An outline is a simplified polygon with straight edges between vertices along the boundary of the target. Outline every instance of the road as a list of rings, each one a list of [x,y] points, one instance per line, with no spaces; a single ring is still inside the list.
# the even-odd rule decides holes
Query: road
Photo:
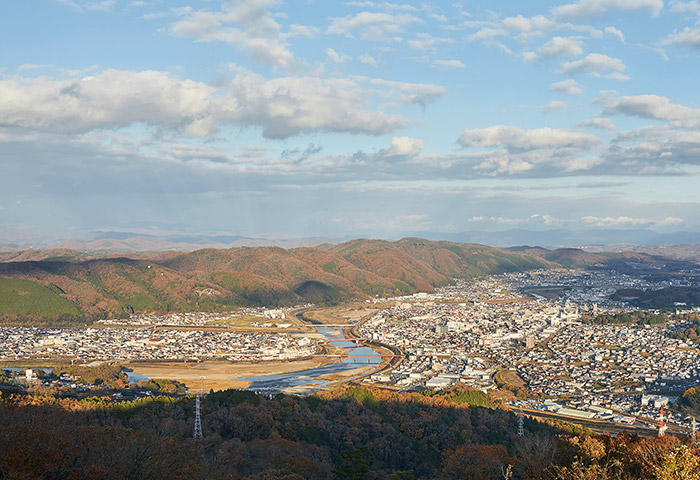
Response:
[[[635,424],[631,425],[614,423],[602,420],[590,419],[586,419],[578,417],[565,415],[539,410],[522,408],[524,414],[537,418],[552,419],[560,420],[569,423],[582,426],[598,433],[608,433],[612,435],[616,435],[623,432],[630,434],[635,434],[646,437],[653,437],[658,435],[658,429],[650,425]],[[668,433],[678,434],[679,432],[672,431],[669,427]]]

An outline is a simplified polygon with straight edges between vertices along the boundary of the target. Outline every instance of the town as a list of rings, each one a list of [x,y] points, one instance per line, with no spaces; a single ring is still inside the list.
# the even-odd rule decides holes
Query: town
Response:
[[[398,349],[403,360],[391,368],[385,368],[364,377],[361,382],[402,391],[440,389],[459,383],[487,392],[499,389],[512,391],[511,404],[585,419],[592,418],[632,424],[637,419],[657,420],[660,410],[700,379],[700,351],[694,343],[668,335],[682,322],[673,315],[658,324],[598,324],[592,321],[599,314],[613,315],[637,310],[629,303],[612,295],[620,289],[658,289],[670,284],[664,281],[655,282],[613,271],[584,272],[562,269],[498,275],[439,288],[435,292],[369,300],[370,315],[354,325],[357,335],[372,342]],[[57,328],[11,327],[0,329],[0,359],[13,361],[62,359],[87,364],[94,362],[175,361],[193,362],[215,360],[234,362],[291,361],[318,355],[322,349],[321,336],[279,331],[290,330],[292,313],[312,306],[306,305],[290,308],[247,308],[225,313],[185,313],[161,315],[133,315],[128,318],[98,321],[99,328]],[[277,328],[273,331],[234,331],[218,326],[243,315],[254,328]],[[667,417],[667,422],[690,429],[693,420],[676,412]],[[679,278],[674,284],[693,284],[693,278]]]

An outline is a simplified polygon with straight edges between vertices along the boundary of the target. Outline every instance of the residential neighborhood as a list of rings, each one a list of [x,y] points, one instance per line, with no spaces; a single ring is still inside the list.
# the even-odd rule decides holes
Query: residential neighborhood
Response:
[[[213,359],[222,359],[233,361],[293,360],[310,356],[317,352],[318,344],[307,337],[261,333],[242,333],[223,331],[159,329],[105,328],[70,329],[25,327],[0,328],[0,359],[11,360],[36,359],[54,359],[58,358],[86,362],[101,360],[119,361],[150,360],[190,361]]]
[[[580,412],[598,418],[629,420],[630,416],[658,418],[660,406],[664,406],[700,379],[700,351],[697,346],[667,335],[676,326],[671,318],[662,325],[599,325],[584,321],[602,313],[615,314],[635,310],[629,303],[609,300],[611,294],[621,288],[660,288],[666,285],[612,272],[537,271],[496,276],[477,282],[459,282],[454,286],[439,289],[433,294],[420,294],[391,299],[396,304],[374,315],[358,329],[363,337],[400,348],[407,360],[392,371],[373,376],[368,380],[384,386],[403,389],[442,388],[459,382],[486,391],[496,388],[500,372],[510,371],[528,390],[530,396],[542,399],[533,403],[540,409]],[[558,288],[558,299],[550,300],[536,293],[524,297],[523,292],[544,291],[553,287]],[[692,419],[675,414],[666,420],[689,427]],[[648,396],[658,392],[664,395]]]

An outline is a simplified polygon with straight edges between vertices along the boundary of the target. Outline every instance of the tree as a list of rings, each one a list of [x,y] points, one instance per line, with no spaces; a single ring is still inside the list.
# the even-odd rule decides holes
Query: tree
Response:
[[[355,480],[363,480],[367,478],[369,473],[369,464],[368,459],[370,455],[370,449],[366,446],[357,446],[353,450],[342,453],[342,462],[338,468],[334,472],[340,479]]]
[[[447,452],[444,458],[441,478],[448,480],[479,480],[498,479],[502,478],[502,465],[515,463],[514,459],[508,457],[506,449],[503,445],[464,445],[456,447],[454,450]]]

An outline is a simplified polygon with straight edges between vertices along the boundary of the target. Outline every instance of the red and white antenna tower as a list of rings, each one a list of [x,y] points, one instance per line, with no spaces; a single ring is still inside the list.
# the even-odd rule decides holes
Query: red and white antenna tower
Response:
[[[658,433],[659,438],[660,437],[664,436],[668,428],[665,422],[664,412],[663,407],[662,407],[660,411],[660,418],[659,416],[660,421]]]

